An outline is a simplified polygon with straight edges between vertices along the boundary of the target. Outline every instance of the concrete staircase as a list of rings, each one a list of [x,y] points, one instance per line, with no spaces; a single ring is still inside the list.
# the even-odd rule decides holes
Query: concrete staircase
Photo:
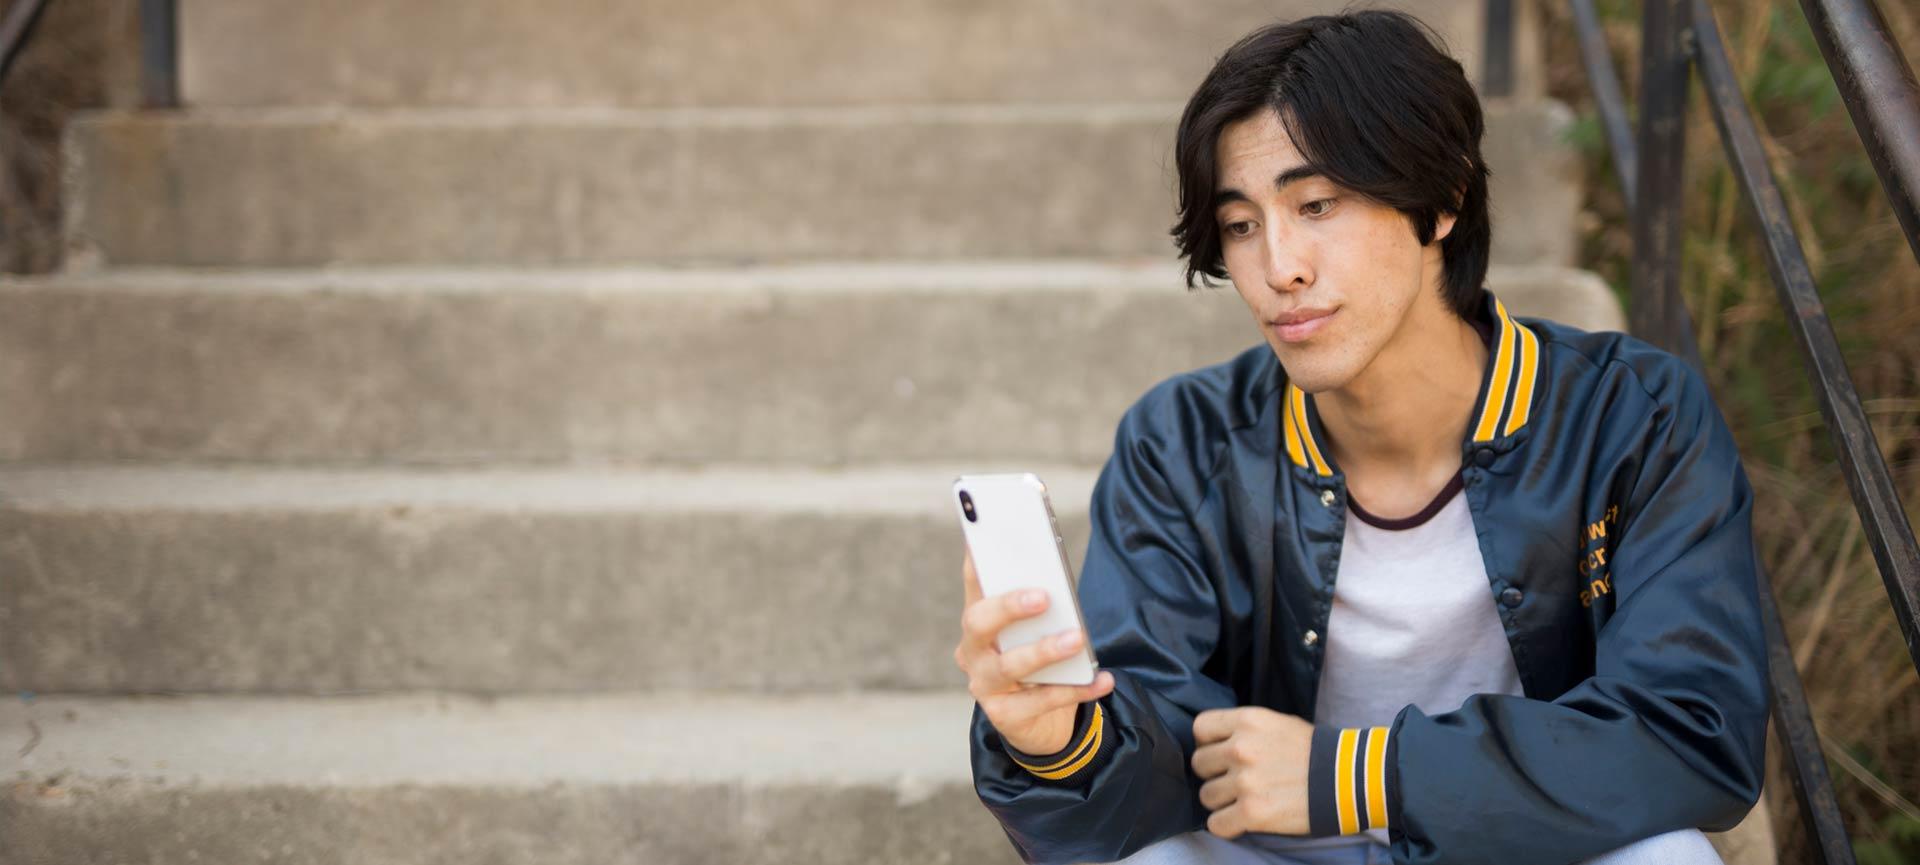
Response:
[[[1016,862],[1011,847],[972,794],[964,739],[970,704],[949,654],[958,635],[960,539],[945,490],[960,471],[1035,470],[1048,480],[1079,565],[1088,495],[1122,409],[1166,375],[1226,359],[1261,339],[1233,291],[1180,288],[1171,243],[1170,135],[1181,101],[1231,39],[1270,19],[1338,9],[1339,2],[1221,0],[1201,16],[1178,0],[828,0],[776,9],[744,0],[425,0],[408,3],[185,0],[181,13],[185,111],[94,114],[69,130],[71,270],[0,290],[0,684],[17,697],[0,704],[0,832],[9,862],[453,863]],[[1562,107],[1540,100],[1539,65],[1523,14],[1518,98],[1488,105],[1498,236],[1491,284],[1514,310],[1597,328],[1623,326],[1604,284],[1571,267],[1577,199]],[[1471,71],[1480,67],[1479,3],[1419,4]]]

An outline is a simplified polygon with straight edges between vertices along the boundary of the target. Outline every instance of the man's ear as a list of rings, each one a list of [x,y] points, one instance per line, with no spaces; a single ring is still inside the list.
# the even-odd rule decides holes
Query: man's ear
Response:
[[[1458,214],[1441,211],[1436,218],[1434,242],[1440,242],[1450,233]],[[1454,201],[1464,203],[1465,188],[1464,186],[1457,191]],[[1467,160],[1470,166],[1472,160]]]

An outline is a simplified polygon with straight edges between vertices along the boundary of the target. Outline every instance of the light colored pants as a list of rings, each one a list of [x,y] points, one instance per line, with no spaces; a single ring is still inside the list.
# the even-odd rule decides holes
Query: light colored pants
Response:
[[[1392,862],[1388,847],[1371,838],[1304,839],[1266,834],[1251,834],[1229,841],[1202,830],[1169,838],[1148,846],[1120,862],[1124,865],[1385,865]],[[1688,828],[1650,837],[1583,861],[1582,865],[1725,865],[1701,831]]]

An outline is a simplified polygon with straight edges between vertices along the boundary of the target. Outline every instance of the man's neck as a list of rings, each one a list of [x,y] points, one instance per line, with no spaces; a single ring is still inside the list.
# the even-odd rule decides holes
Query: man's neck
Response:
[[[1315,404],[1336,459],[1345,474],[1410,481],[1449,475],[1460,466],[1460,443],[1466,435],[1488,360],[1488,350],[1475,328],[1445,308],[1437,302],[1416,303],[1389,344],[1368,367],[1345,386],[1315,395]]]

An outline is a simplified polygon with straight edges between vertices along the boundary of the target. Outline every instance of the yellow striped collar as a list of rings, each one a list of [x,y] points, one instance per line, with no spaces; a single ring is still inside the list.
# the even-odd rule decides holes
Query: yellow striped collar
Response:
[[[1488,292],[1487,303],[1497,329],[1488,366],[1469,431],[1470,442],[1480,443],[1515,434],[1529,422],[1539,381],[1540,345],[1536,333],[1513,319],[1499,299]],[[1331,476],[1335,470],[1312,396],[1288,381],[1283,393],[1282,412],[1285,446],[1291,462],[1320,476]]]

